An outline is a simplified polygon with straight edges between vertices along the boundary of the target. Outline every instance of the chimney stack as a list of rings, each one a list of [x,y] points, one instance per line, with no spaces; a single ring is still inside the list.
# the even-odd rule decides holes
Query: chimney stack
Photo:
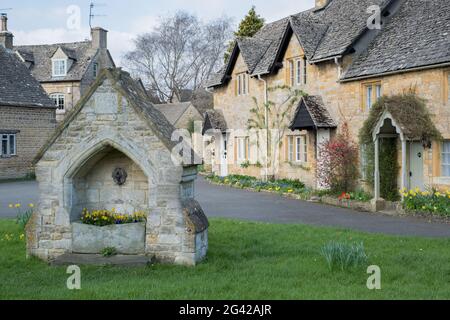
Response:
[[[6,14],[0,14],[0,45],[8,49],[12,50],[13,48],[13,34],[8,31],[7,21],[8,19]]]
[[[92,47],[96,49],[107,49],[107,35],[108,31],[102,28],[98,27],[91,29]]]
[[[332,0],[315,0],[315,8],[316,10],[321,9],[328,5],[328,3]]]

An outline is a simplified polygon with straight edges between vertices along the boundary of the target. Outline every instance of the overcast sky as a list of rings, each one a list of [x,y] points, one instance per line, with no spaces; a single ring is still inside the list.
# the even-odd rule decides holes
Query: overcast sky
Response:
[[[180,10],[185,10],[195,14],[203,20],[209,20],[225,15],[233,18],[236,25],[254,4],[257,10],[268,22],[276,20],[312,7],[315,0],[130,0],[126,1],[112,0],[99,0],[93,2],[99,4],[94,10],[96,14],[107,16],[98,17],[94,19],[94,26],[100,26],[109,30],[109,47],[116,61],[120,66],[120,60],[123,54],[133,48],[133,39],[136,35],[150,30],[158,22],[158,17],[170,14]],[[15,44],[36,44],[81,41],[89,37],[89,0],[74,0],[70,1],[62,0],[1,0],[0,9],[13,8],[9,11],[5,11],[9,18],[9,29],[15,34]],[[80,10],[81,22],[80,29],[69,29],[67,25],[74,21],[68,18],[72,16],[67,12],[73,5],[78,6]]]

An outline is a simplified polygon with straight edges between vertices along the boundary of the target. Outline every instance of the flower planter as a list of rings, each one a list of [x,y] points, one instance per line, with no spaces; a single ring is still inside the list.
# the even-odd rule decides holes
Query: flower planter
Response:
[[[80,222],[72,223],[72,249],[73,253],[88,254],[99,254],[103,249],[112,247],[116,249],[118,254],[130,255],[143,254],[145,253],[146,223],[134,223],[118,225],[112,225],[100,227],[84,224]]]

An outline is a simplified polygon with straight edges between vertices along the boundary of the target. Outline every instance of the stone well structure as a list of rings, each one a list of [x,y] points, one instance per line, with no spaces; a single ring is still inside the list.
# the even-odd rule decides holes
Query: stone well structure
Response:
[[[200,206],[194,199],[194,182],[197,176],[197,167],[187,164],[178,164],[172,160],[172,150],[176,144],[171,139],[174,128],[160,112],[153,107],[142,88],[128,74],[118,69],[106,69],[100,74],[98,79],[67,117],[41,151],[36,160],[36,175],[39,182],[40,202],[27,228],[28,254],[50,261],[67,254],[83,253],[73,246],[76,228],[84,208],[91,210],[115,208],[117,212],[130,213],[141,211],[148,213],[143,243],[138,244],[136,254],[151,257],[163,263],[194,265],[205,257],[208,246],[208,221]],[[99,235],[91,234],[82,245],[89,247],[89,241],[97,242]]]

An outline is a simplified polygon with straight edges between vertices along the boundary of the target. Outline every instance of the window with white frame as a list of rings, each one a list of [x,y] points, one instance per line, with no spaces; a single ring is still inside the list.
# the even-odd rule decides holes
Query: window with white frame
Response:
[[[1,138],[1,156],[4,157],[8,157],[17,155],[16,140],[16,134],[0,134]]]
[[[288,60],[289,84],[291,86],[296,86],[307,83],[306,82],[306,60],[305,60],[301,58],[297,58]]]
[[[380,82],[376,82],[378,83],[372,83],[364,84],[363,86],[364,90],[363,99],[363,105],[365,110],[370,110],[375,102],[382,96],[382,86]]]
[[[249,158],[249,138],[247,137],[237,137],[239,138],[236,138],[237,147],[236,145],[237,153],[237,161],[240,162],[247,161]]]
[[[302,61],[301,59],[297,59],[295,63],[296,63],[296,85],[298,85],[302,84],[302,76],[301,78],[302,71],[301,73],[302,67]]]
[[[292,86],[294,85],[295,79],[295,67],[294,60],[290,60],[288,61],[289,65],[289,85]]]
[[[307,138],[305,134],[301,136],[287,136],[286,157],[288,162],[307,163],[308,161],[308,151]]]
[[[380,99],[382,95],[382,91],[381,84],[377,84],[376,87],[376,97],[378,101],[379,97]]]
[[[296,162],[300,162],[305,163],[307,162],[307,149],[306,136],[300,136],[296,137]]]
[[[289,136],[288,138],[288,142],[287,149],[288,147],[287,153],[288,157],[288,161],[292,162],[294,159],[294,148],[295,150],[294,143],[294,138],[293,136]]]
[[[65,59],[53,59],[52,62],[52,72],[53,76],[58,77],[67,75],[67,60]]]
[[[372,95],[373,89],[371,85],[367,86],[366,87],[366,110],[367,110],[371,109],[372,105]]]
[[[450,103],[450,72],[448,72],[447,75],[447,102]]]
[[[446,140],[448,141],[444,141],[442,145],[442,161],[441,159],[442,167],[442,171],[441,175],[445,177],[450,177],[450,140]]]
[[[60,113],[64,113],[65,111],[65,95],[61,93],[54,93],[56,94],[51,94],[50,97],[53,101],[55,105],[57,108],[57,112]]]
[[[238,96],[248,95],[249,93],[249,78],[247,73],[242,73],[237,75],[236,91]]]
[[[303,84],[307,85],[307,61],[306,56],[303,60]]]

